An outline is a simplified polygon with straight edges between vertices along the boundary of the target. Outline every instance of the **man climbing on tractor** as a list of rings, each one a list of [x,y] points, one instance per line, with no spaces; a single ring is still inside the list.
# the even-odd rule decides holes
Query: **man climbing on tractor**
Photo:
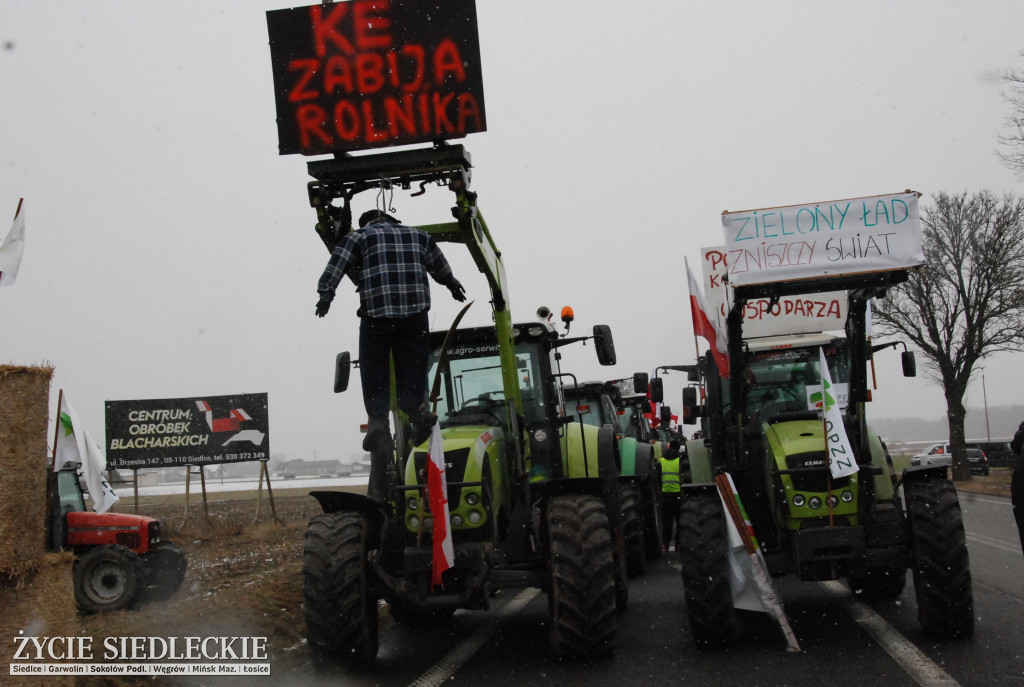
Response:
[[[433,238],[426,231],[401,224],[398,220],[378,210],[370,210],[359,218],[359,229],[348,232],[336,245],[318,285],[319,300],[316,307],[317,317],[326,316],[341,278],[348,272],[360,295],[360,321],[359,356],[364,405],[368,416],[368,426],[362,449],[372,452],[368,495],[379,503],[385,500],[385,471],[380,456],[388,457],[392,442],[388,421],[390,368],[392,357],[394,362],[398,408],[407,415],[412,426],[412,445],[418,445],[427,439],[437,417],[426,408],[430,294],[427,276],[447,287],[457,301],[466,301],[465,292]]]

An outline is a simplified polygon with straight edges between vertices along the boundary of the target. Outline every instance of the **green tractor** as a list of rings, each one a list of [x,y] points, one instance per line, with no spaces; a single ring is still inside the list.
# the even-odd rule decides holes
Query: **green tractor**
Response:
[[[730,376],[723,379],[710,351],[698,361],[707,401],[699,406],[692,388],[683,397],[688,412],[701,416],[705,439],[687,442],[692,480],[685,488],[678,528],[687,613],[694,638],[701,645],[726,645],[738,635],[739,627],[730,590],[725,511],[712,479],[723,470],[732,476],[771,573],[806,580],[846,579],[852,590],[866,600],[896,598],[903,592],[908,568],[912,571],[920,623],[927,632],[942,637],[969,636],[973,631],[973,592],[959,498],[943,467],[896,473],[883,441],[867,424],[866,411],[870,397],[867,369],[874,353],[899,344],[872,344],[865,330],[869,299],[884,296],[886,289],[906,279],[906,269],[825,279],[733,286],[734,302],[727,319]],[[847,292],[849,304],[844,336],[815,333],[744,339],[742,314],[747,303],[759,297],[776,303],[780,297],[811,292],[817,284],[822,290]],[[822,397],[821,350],[825,357],[832,386],[828,391],[838,399],[855,464],[853,473],[837,478],[831,474],[825,422],[816,406]],[[912,353],[904,351],[904,375],[916,374]]]
[[[566,414],[578,418],[580,422],[600,427],[610,427],[616,432],[620,462],[620,497],[628,574],[638,576],[644,573],[647,559],[660,557],[660,523],[658,517],[658,497],[660,490],[658,466],[650,441],[645,439],[631,407],[627,406],[623,398],[620,382],[607,382],[593,381],[565,387]],[[644,388],[647,384],[647,373],[637,373],[630,381],[630,387]]]
[[[563,380],[571,376],[559,370],[560,347],[592,339],[601,365],[615,364],[614,346],[608,326],[594,325],[592,337],[561,337],[547,320],[512,325],[507,300],[507,286],[500,255],[468,189],[470,161],[462,146],[446,146],[309,163],[311,200],[322,222],[318,231],[330,247],[338,210],[329,201],[380,185],[382,177],[397,185],[444,183],[455,195],[454,222],[422,227],[438,240],[465,244],[490,285],[494,325],[432,333],[431,375],[442,437],[454,565],[443,572],[441,585],[432,585],[434,517],[427,492],[428,442],[412,447],[402,415],[394,409],[395,450],[371,458],[387,466],[387,498],[383,505],[361,494],[330,491],[312,492],[324,511],[307,526],[303,561],[308,646],[319,669],[372,666],[378,650],[378,601],[384,600],[396,621],[415,624],[442,621],[458,609],[485,610],[498,590],[536,587],[548,593],[550,644],[559,655],[599,656],[613,651],[618,614],[628,601],[618,476],[620,459],[613,429],[583,424],[564,414]],[[338,355],[335,391],[346,388],[351,360],[347,354]]]

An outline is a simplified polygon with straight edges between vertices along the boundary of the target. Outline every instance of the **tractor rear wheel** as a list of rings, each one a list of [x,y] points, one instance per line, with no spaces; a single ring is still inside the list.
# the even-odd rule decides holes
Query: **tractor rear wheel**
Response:
[[[121,610],[134,607],[139,600],[145,577],[143,565],[137,554],[123,545],[102,545],[91,549],[75,561],[73,568],[73,578],[75,598],[81,610],[88,613],[99,613]]]
[[[622,522],[625,545],[626,566],[629,577],[637,577],[644,574],[646,561],[645,552],[644,526],[641,514],[641,503],[642,499],[640,487],[636,485],[630,484],[622,487],[620,495],[620,504],[622,515]]]
[[[662,539],[661,520],[659,503],[661,487],[659,473],[655,473],[644,482],[642,489],[643,498],[642,505],[644,528],[644,537],[645,555],[648,560],[654,560],[660,558],[662,554]]]
[[[739,628],[730,587],[730,566],[725,514],[718,492],[707,494],[689,493],[682,499],[677,524],[677,547],[680,551],[681,565],[686,607],[690,628],[696,643],[703,646],[726,646],[738,638]]]
[[[956,491],[952,483],[944,479],[925,479],[905,484],[905,493],[912,537],[913,559],[913,574],[918,610],[918,619],[925,631],[936,636],[953,638],[972,636],[974,628],[973,588],[961,511]]]
[[[312,519],[305,534],[303,558],[304,601],[308,645],[316,668],[319,672],[330,672],[342,665],[355,668],[372,667],[378,650],[378,617],[377,598],[370,579],[367,563],[367,542],[368,526],[366,520],[357,513],[337,512],[323,514]]]
[[[145,583],[146,587],[143,593],[144,599],[148,601],[159,601],[169,598],[178,591],[184,579],[187,568],[187,559],[183,549],[170,541],[161,541],[154,545],[142,558],[145,571]]]
[[[550,574],[549,606],[551,627],[550,641],[554,650],[561,655],[596,656],[610,653],[613,649],[616,626],[616,567],[609,519],[603,502],[595,496],[575,494],[555,497],[548,504],[546,519],[550,543]]]

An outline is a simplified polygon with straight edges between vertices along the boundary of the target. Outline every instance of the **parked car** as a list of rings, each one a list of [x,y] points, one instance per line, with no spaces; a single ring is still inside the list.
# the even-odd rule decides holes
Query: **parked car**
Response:
[[[986,454],[982,449],[976,448],[967,448],[966,450],[971,472],[985,476],[989,476],[989,463]]]
[[[952,461],[951,444],[933,444],[923,452],[911,457],[911,468],[924,467],[951,467]],[[979,448],[969,447],[966,450],[971,472],[987,476],[989,472],[989,463],[985,452]]]

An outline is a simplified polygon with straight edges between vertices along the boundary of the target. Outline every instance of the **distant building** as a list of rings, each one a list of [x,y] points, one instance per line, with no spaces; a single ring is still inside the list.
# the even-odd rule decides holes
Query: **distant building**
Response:
[[[347,474],[349,471],[343,468],[340,460],[328,460],[308,461],[300,459],[287,462],[281,472],[281,476],[286,478],[295,477],[324,476],[336,476]]]

